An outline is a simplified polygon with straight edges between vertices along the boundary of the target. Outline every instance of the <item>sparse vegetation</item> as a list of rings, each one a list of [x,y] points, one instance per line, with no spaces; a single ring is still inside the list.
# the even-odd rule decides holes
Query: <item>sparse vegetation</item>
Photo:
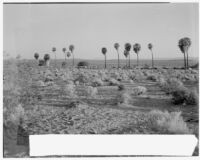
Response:
[[[88,68],[89,67],[89,63],[85,61],[82,61],[78,63],[77,66],[83,68]]]
[[[169,113],[168,111],[163,112],[158,110],[152,110],[148,115],[148,122],[152,127],[153,128],[160,131],[161,133],[165,133],[182,134],[191,134],[191,130],[188,127],[186,123],[183,119],[181,115],[181,112],[173,112]]]

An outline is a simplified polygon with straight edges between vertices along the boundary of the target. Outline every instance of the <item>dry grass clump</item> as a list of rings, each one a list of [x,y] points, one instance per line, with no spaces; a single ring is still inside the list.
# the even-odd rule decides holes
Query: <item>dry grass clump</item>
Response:
[[[181,134],[190,134],[191,132],[186,123],[183,119],[181,115],[181,112],[173,112],[169,113],[168,111],[163,112],[158,110],[154,110],[150,112],[149,111],[148,118],[148,122],[151,126],[154,129],[158,130],[162,133],[166,133]]]
[[[95,78],[92,80],[92,85],[93,87],[102,86],[104,85],[104,83],[101,79]]]
[[[118,84],[118,90],[121,91],[125,90],[126,89],[124,84],[120,84],[119,86]]]
[[[167,93],[165,94],[169,94],[172,93],[172,92],[177,90],[179,88],[183,87],[183,83],[179,80],[176,78],[170,78],[165,81],[164,79],[162,82],[160,80],[160,85],[162,89]]]
[[[89,82],[90,82],[90,78],[89,75],[82,72],[80,72],[77,76],[77,78],[75,78],[74,82],[78,81],[80,85],[81,84],[85,84]]]
[[[158,79],[157,75],[152,74],[147,76],[147,80],[150,80],[156,82]]]
[[[20,123],[20,119],[24,119],[23,118],[25,114],[24,108],[23,108],[21,104],[16,105],[18,106],[14,106],[11,108],[4,108],[3,113],[4,119],[4,123],[5,125],[10,122],[17,125]]]
[[[109,84],[112,86],[116,86],[120,84],[120,82],[113,78],[109,79]]]
[[[142,94],[146,93],[147,90],[146,87],[142,86],[136,86],[138,87],[134,87],[131,91],[130,89],[130,93],[136,96],[138,95],[142,95]]]
[[[75,90],[75,85],[71,84],[67,84],[67,85],[61,87],[64,87],[64,91],[66,95],[73,98],[74,97],[76,97]]]
[[[85,90],[87,94],[87,96],[92,97],[93,97],[93,98],[97,96],[98,92],[98,91],[96,87],[88,86],[87,86]]]
[[[119,94],[117,98],[118,104],[129,104],[132,98],[131,97],[130,93],[126,92],[123,92]]]
[[[198,103],[198,93],[196,91],[192,91],[188,89],[185,87],[181,87],[176,90],[172,92],[172,103],[176,105],[181,104],[193,105],[197,105]]]

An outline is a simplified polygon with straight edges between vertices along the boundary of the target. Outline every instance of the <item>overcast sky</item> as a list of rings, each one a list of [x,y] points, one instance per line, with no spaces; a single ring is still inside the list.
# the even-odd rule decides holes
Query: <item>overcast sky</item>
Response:
[[[117,41],[120,45],[121,58],[124,58],[123,52],[125,43],[128,42],[132,44],[136,43],[140,43],[142,47],[140,54],[140,59],[150,59],[151,55],[146,45],[150,42],[154,45],[155,58],[177,58],[183,56],[177,46],[179,39],[183,37],[190,37],[192,41],[192,45],[189,51],[190,56],[198,57],[198,4],[192,3],[183,3],[179,4],[4,4],[3,6],[4,12],[3,10],[4,50],[14,57],[19,54],[24,58],[33,58],[34,53],[38,52],[42,58],[44,54],[49,53],[53,56],[51,51],[53,46],[57,48],[57,58],[65,58],[61,48],[65,47],[68,49],[69,44],[74,44],[75,47],[74,54],[76,58],[95,59],[103,59],[101,52],[101,47],[107,47],[108,51],[107,54],[108,59],[116,59],[117,55],[113,45]],[[131,50],[132,55],[131,58],[136,58],[136,54]]]

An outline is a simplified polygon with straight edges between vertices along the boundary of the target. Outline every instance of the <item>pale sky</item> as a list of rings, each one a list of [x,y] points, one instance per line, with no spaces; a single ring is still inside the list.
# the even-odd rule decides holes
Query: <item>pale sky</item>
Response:
[[[121,58],[124,58],[123,52],[125,43],[128,42],[132,44],[136,43],[140,43],[142,48],[139,54],[141,59],[150,59],[151,55],[146,45],[150,42],[153,44],[154,48],[155,59],[160,58],[173,58],[183,57],[183,56],[178,47],[178,39],[185,37],[190,37],[192,41],[192,45],[189,51],[191,57],[198,57],[198,3],[180,3],[178,4],[173,3],[169,4],[3,4],[3,31],[4,35],[3,40],[3,49],[15,58],[18,53],[24,58],[33,58],[34,53],[37,52],[40,54],[40,58],[43,58],[44,54],[49,53],[53,59],[52,47],[57,47],[57,58],[65,58],[61,48],[65,47],[68,49],[69,44],[74,44],[75,48],[74,52],[75,58],[96,59],[102,59],[104,58],[101,52],[101,47],[107,47],[108,50],[107,55],[108,59],[117,59],[117,53],[113,46],[116,41],[120,44],[120,50]],[[132,59],[136,58],[136,55],[131,48],[131,57]]]

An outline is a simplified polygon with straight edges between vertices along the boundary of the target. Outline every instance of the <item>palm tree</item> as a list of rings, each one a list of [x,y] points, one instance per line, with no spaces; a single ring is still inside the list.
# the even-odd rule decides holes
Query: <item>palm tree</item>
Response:
[[[117,51],[118,57],[118,68],[120,68],[120,64],[119,53],[119,48],[120,46],[117,42],[116,44],[115,42],[114,47]]]
[[[50,56],[49,54],[45,54],[44,57],[44,59],[46,66],[49,66]]]
[[[39,55],[40,54],[36,53],[35,52],[34,57],[37,61],[39,57]]]
[[[52,50],[54,54],[55,52],[55,66],[56,64],[56,47],[53,47]]]
[[[186,37],[185,38],[181,38],[178,43],[178,45],[181,51],[184,55],[184,64],[186,70],[189,66],[188,61],[188,52],[190,45],[191,47],[191,42],[190,38]]]
[[[129,53],[125,50],[124,51],[124,55],[126,59],[126,68],[127,66],[127,58]]]
[[[154,63],[153,52],[152,48],[153,50],[153,46],[150,42],[148,45],[148,49],[151,51],[152,57],[152,68],[154,68]]]
[[[66,48],[63,48],[62,50],[64,54],[65,58],[65,62],[66,60],[66,56],[65,51],[66,53]]]
[[[72,55],[71,54],[70,52],[67,52],[67,56],[68,58]]]
[[[74,65],[74,53],[73,52],[75,47],[73,46],[75,45],[70,45],[69,48],[70,51],[73,56],[73,67]]]
[[[106,58],[107,48],[103,47],[101,51],[102,51],[102,53],[105,57],[105,69],[106,67]]]
[[[16,57],[16,59],[19,59],[17,60],[21,59],[21,55],[19,53]]]
[[[137,66],[139,66],[139,54],[138,56],[140,49],[141,51],[141,45],[139,43],[135,43],[133,46],[133,49],[134,51],[137,55]]]
[[[130,43],[126,43],[125,45],[125,49],[128,53],[127,53],[129,56],[129,69],[130,67],[130,55],[129,51],[130,53],[131,48],[131,44]]]

